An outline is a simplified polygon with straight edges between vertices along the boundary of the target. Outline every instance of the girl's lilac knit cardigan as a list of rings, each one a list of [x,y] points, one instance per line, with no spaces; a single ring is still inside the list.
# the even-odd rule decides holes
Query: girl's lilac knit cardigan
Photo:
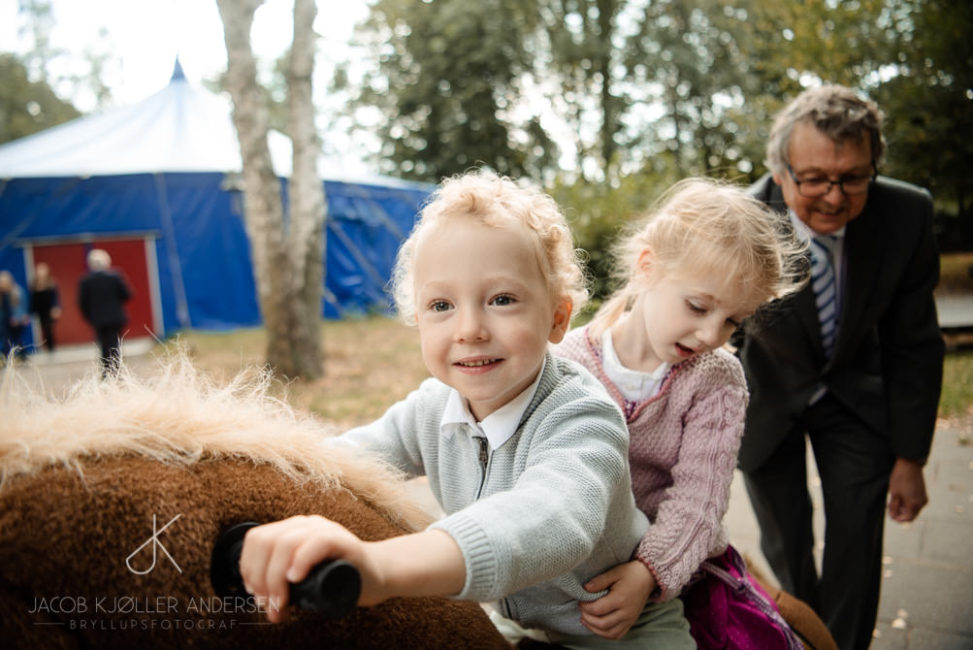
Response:
[[[649,517],[651,524],[636,550],[636,557],[647,565],[660,585],[652,600],[666,600],[679,595],[703,560],[722,553],[728,542],[722,520],[728,507],[729,491],[743,430],[748,394],[740,362],[723,348],[699,355],[673,367],[655,397],[639,402],[627,402],[607,377],[602,364],[601,343],[590,338],[588,326],[571,331],[560,344],[552,347],[554,354],[579,361],[604,384],[625,415],[630,433],[630,455],[633,489],[638,507]]]

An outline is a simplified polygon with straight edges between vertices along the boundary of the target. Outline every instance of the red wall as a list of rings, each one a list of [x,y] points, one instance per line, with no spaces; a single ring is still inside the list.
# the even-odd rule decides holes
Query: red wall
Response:
[[[131,339],[150,336],[154,330],[149,273],[146,260],[146,243],[144,239],[130,239],[93,242],[38,245],[32,247],[33,264],[47,263],[58,286],[62,311],[61,317],[55,326],[55,335],[58,345],[84,343],[95,340],[93,332],[83,318],[78,305],[78,283],[87,270],[85,261],[88,251],[95,247],[105,249],[112,258],[112,267],[124,275],[132,289],[133,297],[125,306],[130,321],[123,334],[125,339]]]

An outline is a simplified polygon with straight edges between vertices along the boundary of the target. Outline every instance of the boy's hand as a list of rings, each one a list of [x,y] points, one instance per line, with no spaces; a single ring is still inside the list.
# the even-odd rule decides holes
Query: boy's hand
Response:
[[[582,623],[594,633],[605,638],[616,640],[622,638],[636,621],[642,612],[649,596],[656,587],[656,582],[648,568],[640,560],[633,560],[617,566],[589,581],[585,586],[586,590],[592,592],[608,589],[609,593],[597,600],[580,604]]]
[[[266,611],[270,622],[281,622],[287,619],[289,583],[302,581],[314,565],[329,559],[344,559],[358,569],[362,582],[358,606],[371,606],[395,596],[451,596],[461,592],[466,580],[465,560],[459,547],[446,532],[434,529],[373,542],[365,542],[343,526],[320,516],[300,516],[249,529],[246,534],[240,560],[240,573],[247,591],[253,595],[258,605]]]
[[[269,620],[276,623],[287,619],[289,583],[302,581],[314,565],[328,559],[344,559],[356,566],[362,576],[363,587],[359,605],[372,604],[380,601],[366,602],[366,591],[376,593],[376,573],[368,562],[366,543],[342,526],[321,516],[299,516],[250,529],[246,534],[240,560],[240,572],[246,588],[260,607],[265,609]]]

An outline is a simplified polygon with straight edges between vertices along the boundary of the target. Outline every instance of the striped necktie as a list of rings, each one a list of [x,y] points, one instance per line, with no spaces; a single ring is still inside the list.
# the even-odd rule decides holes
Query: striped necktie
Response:
[[[838,310],[837,291],[835,274],[832,256],[832,247],[836,238],[830,236],[811,237],[810,243],[812,261],[811,268],[811,280],[816,299],[816,305],[819,319],[822,345],[827,358],[831,357],[836,337]]]

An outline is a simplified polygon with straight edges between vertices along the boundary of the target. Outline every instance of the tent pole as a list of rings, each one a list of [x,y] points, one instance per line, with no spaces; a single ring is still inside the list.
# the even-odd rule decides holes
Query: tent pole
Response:
[[[153,173],[158,197],[160,215],[162,220],[168,260],[169,260],[170,272],[175,280],[174,287],[177,305],[177,318],[182,329],[189,329],[191,325],[185,288],[172,217],[167,198],[167,190],[163,173]]]

